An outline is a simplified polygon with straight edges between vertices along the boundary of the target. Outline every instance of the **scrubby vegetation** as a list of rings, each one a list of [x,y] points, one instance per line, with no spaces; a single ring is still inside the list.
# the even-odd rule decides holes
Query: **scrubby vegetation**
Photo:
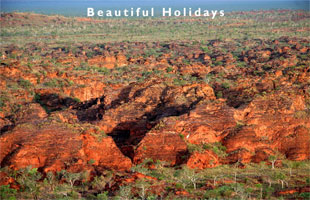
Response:
[[[27,168],[16,171],[5,168],[1,168],[1,173],[5,173],[17,182],[11,184],[13,189],[6,185],[1,186],[1,197],[4,199],[17,199],[21,198],[40,199],[132,199],[158,199],[162,198],[173,199],[183,196],[183,198],[192,199],[200,198],[211,199],[217,198],[244,199],[279,199],[283,198],[288,199],[306,199],[309,195],[309,191],[305,190],[300,192],[298,188],[309,186],[309,177],[307,177],[308,172],[310,166],[309,162],[295,162],[284,160],[278,160],[278,166],[272,169],[271,165],[264,163],[255,164],[253,163],[240,168],[237,163],[233,166],[223,165],[218,167],[201,170],[190,169],[185,166],[170,167],[167,163],[148,159],[142,163],[132,168],[130,173],[107,171],[99,175],[91,175],[86,172],[72,173],[63,170],[55,174],[50,172],[44,175],[30,166]]]

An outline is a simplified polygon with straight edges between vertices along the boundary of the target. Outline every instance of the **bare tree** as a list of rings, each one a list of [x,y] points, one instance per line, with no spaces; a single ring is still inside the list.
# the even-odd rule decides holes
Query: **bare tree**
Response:
[[[138,193],[141,198],[141,199],[145,199],[147,195],[147,191],[150,186],[150,185],[146,180],[142,179],[141,179],[136,183],[136,187],[140,189]]]
[[[197,187],[197,183],[200,178],[200,177],[199,173],[195,173],[197,172],[193,169],[191,169],[186,166],[184,167],[183,168],[183,169],[181,173],[181,179],[183,180],[181,180],[186,186],[186,182],[190,182],[193,186],[195,190]]]
[[[282,160],[283,159],[283,155],[281,154],[277,151],[276,151],[274,155],[270,155],[268,158],[268,159],[271,163],[272,165],[272,169],[276,168],[275,167],[275,164],[277,160]]]
[[[277,161],[277,157],[274,155],[270,155],[272,156],[269,156],[268,160],[270,161],[272,165],[272,169],[276,168],[275,167],[275,162]]]

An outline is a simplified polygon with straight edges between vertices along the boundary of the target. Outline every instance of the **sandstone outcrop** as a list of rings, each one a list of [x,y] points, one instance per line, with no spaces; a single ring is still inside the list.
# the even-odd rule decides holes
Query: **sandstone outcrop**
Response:
[[[253,48],[239,51],[235,42],[215,40],[203,45],[198,43],[190,46],[180,41],[168,43],[120,42],[91,45],[78,44],[74,49],[46,47],[39,43],[29,44],[24,53],[29,56],[22,56],[23,50],[16,46],[6,47],[0,69],[1,81],[0,117],[1,165],[21,168],[30,165],[44,171],[66,169],[76,171],[83,169],[98,171],[106,169],[126,170],[148,158],[170,162],[172,165],[185,164],[192,168],[208,168],[223,164],[267,161],[269,156],[280,152],[289,159],[296,160],[309,159],[309,88],[309,48],[305,46],[305,41],[279,37],[279,41],[259,40],[250,42]],[[26,57],[43,55],[47,60],[31,60]],[[289,41],[291,46],[280,44]],[[15,55],[14,59],[6,55]],[[191,147],[196,147],[193,152]]]
[[[103,135],[92,127],[82,126],[76,126],[68,120],[65,124],[62,119],[66,115],[56,114],[47,119],[45,111],[41,110],[42,115],[37,115],[34,109],[37,109],[37,105],[30,105],[28,111],[23,111],[18,116],[21,120],[12,130],[8,131],[1,135],[0,142],[1,149],[0,156],[1,166],[9,166],[15,169],[25,168],[30,165],[44,172],[51,171],[58,171],[62,169],[66,169],[70,171],[78,171],[87,169],[91,170],[98,169],[106,169],[129,170],[131,166],[131,161],[122,154],[111,137]],[[58,118],[57,116],[63,116]]]

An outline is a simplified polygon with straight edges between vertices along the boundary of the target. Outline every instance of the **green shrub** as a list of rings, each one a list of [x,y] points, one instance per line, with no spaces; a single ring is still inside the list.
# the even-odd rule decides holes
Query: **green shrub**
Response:
[[[82,173],[72,173],[65,171],[67,170],[63,170],[57,174],[59,175],[57,176],[63,177],[70,186],[72,188],[73,188],[75,183],[80,180],[83,180],[85,178],[85,174],[81,172]]]
[[[218,91],[216,94],[217,99],[218,98],[222,98],[223,96],[223,95],[222,91]]]
[[[192,62],[188,59],[183,59],[182,62],[183,64],[190,65],[191,63]]]
[[[299,194],[299,197],[306,199],[310,199],[310,192],[306,192]]]
[[[24,88],[25,89],[30,89],[28,88],[32,87],[32,83],[28,80],[22,79],[21,78],[18,82],[20,86]]]
[[[103,138],[106,138],[107,137],[106,133],[102,130],[100,131],[99,131],[95,133],[92,133],[90,134],[96,138],[98,142],[101,142]]]
[[[212,190],[206,191],[205,195],[204,193],[205,198],[215,198],[224,197],[228,198],[226,197],[231,197],[231,195],[234,191],[232,186],[228,185],[224,185]]]
[[[225,89],[229,89],[231,86],[232,85],[228,82],[224,82],[223,84],[222,82],[222,87]]]
[[[173,82],[173,84],[178,86],[182,86],[187,84],[187,81],[182,79],[174,79]]]
[[[52,87],[56,88],[60,86],[58,80],[56,79],[52,79],[48,81],[43,83],[44,86],[48,87]]]
[[[16,180],[20,185],[22,190],[30,193],[31,197],[33,198],[37,196],[39,192],[39,186],[38,182],[40,179],[42,175],[37,171],[37,168],[33,168],[30,166],[26,167],[28,168],[20,169],[18,172],[18,176]]]
[[[206,46],[201,46],[201,50],[202,49],[204,53],[212,53],[210,49]]]
[[[244,62],[237,62],[236,65],[237,67],[242,68],[246,67],[246,63]]]
[[[71,98],[76,102],[78,102],[78,103],[82,101],[78,98],[76,97]]]
[[[226,152],[226,147],[221,144],[220,142],[215,142],[217,143],[214,143],[212,147],[212,151],[220,157],[225,157],[227,155]]]
[[[89,52],[86,52],[86,56],[89,58],[91,58],[95,56],[95,52],[91,51],[87,51]]]
[[[195,152],[203,153],[205,150],[203,145],[199,145],[190,143],[187,143],[187,146],[188,150],[191,154]]]
[[[1,185],[0,188],[0,195],[1,199],[6,200],[14,200],[16,199],[15,195],[16,195],[17,190],[13,189],[11,189],[9,185]]]
[[[9,100],[8,97],[4,96],[1,95],[0,100],[0,108],[5,107],[6,106],[6,102]]]
[[[173,71],[173,68],[169,66],[168,68],[167,66],[166,72],[168,73]]]
[[[147,78],[153,73],[150,71],[143,71],[141,75],[143,76],[141,77]]]
[[[93,165],[96,161],[94,159],[90,159],[88,162],[89,165]]]
[[[108,200],[109,198],[108,197],[108,193],[106,190],[105,192],[98,194],[97,197],[98,200]]]
[[[50,79],[50,80],[43,83],[44,86],[53,88],[57,88],[68,87],[74,85],[74,82],[70,80],[57,78],[52,78],[54,79]]]
[[[105,67],[102,67],[98,68],[100,67],[95,68],[97,67],[93,68],[93,70],[97,72],[104,73],[105,75],[109,75],[111,73],[110,69],[109,69]]]
[[[160,56],[160,52],[159,54],[155,49],[152,49],[154,48],[150,49],[144,52],[143,57],[146,58],[147,58],[153,55],[155,57],[156,57]]]
[[[222,66],[223,64],[223,62],[219,61],[214,62],[214,65],[217,66]]]
[[[127,200],[132,199],[133,195],[131,189],[132,191],[132,187],[130,186],[120,186],[120,188],[115,199],[120,200]]]
[[[305,119],[310,118],[310,110],[305,110],[301,111],[297,111],[294,113],[294,117],[298,119]]]
[[[306,178],[306,184],[309,185],[310,185],[310,178],[308,178],[310,177]]]

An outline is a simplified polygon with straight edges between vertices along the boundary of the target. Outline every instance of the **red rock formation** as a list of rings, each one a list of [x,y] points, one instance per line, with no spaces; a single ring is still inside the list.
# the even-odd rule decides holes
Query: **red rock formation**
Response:
[[[135,152],[134,160],[133,158],[134,163],[141,163],[144,159],[149,158],[153,159],[154,161],[158,160],[162,161],[166,161],[172,165],[178,164],[182,161],[182,157],[186,156],[187,150],[187,146],[186,144],[177,133],[161,132],[154,132],[152,131],[147,134],[139,144]]]
[[[190,156],[190,157],[187,162],[187,166],[191,168],[195,168],[200,169],[210,168],[218,166],[220,163],[218,156],[213,153],[212,151],[206,150],[206,151],[202,153],[196,152]]]
[[[88,160],[88,163],[91,159],[92,160],[94,161],[93,165],[98,166],[109,169],[122,170],[127,170],[131,168],[131,160],[128,158],[122,155],[121,151],[118,149],[113,140],[111,137],[97,138],[93,136],[86,134],[81,136],[83,142],[82,146],[81,153],[85,155]]]
[[[127,63],[127,59],[125,55],[119,53],[119,54],[115,55],[117,56],[113,55],[107,54],[103,56],[96,56],[92,58],[88,59],[88,64],[91,65],[102,67],[105,67],[109,69],[112,69],[117,66],[125,66]]]
[[[276,47],[265,48],[271,41],[246,41],[243,45],[251,45],[251,49],[238,54],[237,47],[233,42],[211,41],[208,49],[212,54],[202,52],[200,44],[190,46],[180,43],[161,44],[160,42],[147,44],[142,42],[106,44],[98,46],[78,46],[76,53],[62,48],[43,50],[47,60],[33,61],[32,66],[22,66],[30,61],[27,57],[38,55],[42,52],[31,51],[40,44],[33,44],[25,58],[13,59],[5,56],[0,68],[1,78],[1,94],[7,91],[8,102],[1,102],[0,123],[1,132],[0,143],[2,150],[0,154],[1,165],[19,168],[31,165],[44,171],[66,169],[74,171],[110,168],[120,170],[129,170],[132,164],[128,156],[137,164],[148,158],[168,161],[173,164],[186,162],[189,167],[203,169],[225,163],[266,161],[270,155],[278,151],[286,155],[288,159],[299,160],[309,159],[309,108],[305,105],[309,98],[309,69],[306,54],[309,50],[302,41],[300,45],[292,40],[281,39],[281,44],[275,41]],[[190,155],[186,143],[198,145],[213,145],[216,141],[226,147],[227,158],[220,158],[211,150],[195,152]],[[119,73],[123,77],[139,76],[143,82],[129,79],[118,84],[109,84],[110,81],[118,81]],[[23,51],[15,47],[6,47],[5,54],[21,56]],[[53,79],[60,80],[65,84],[50,87],[44,84]],[[147,50],[155,47],[161,50],[163,54],[148,55]],[[141,69],[127,70],[131,66],[121,69],[114,69],[128,64],[139,65]],[[65,72],[49,60],[53,58],[65,68]],[[26,87],[22,85],[21,77],[33,84]],[[294,47],[283,47],[282,40],[295,45]],[[29,103],[35,101],[51,111],[48,115],[39,104]],[[213,60],[222,61],[220,66],[211,65]],[[187,81],[186,84],[174,84],[175,80]],[[91,66],[84,67],[83,62],[87,62]],[[210,82],[211,87],[203,81]],[[189,59],[186,64],[183,59]]]
[[[80,132],[84,130],[83,126],[77,127],[72,124],[59,122],[57,118],[49,119],[43,118],[32,122],[22,123],[11,130],[0,136],[0,145],[2,149],[0,153],[0,161],[2,166],[8,165],[12,168],[17,169],[24,168],[30,165],[44,171],[57,171],[64,169],[75,171],[90,169],[93,167],[121,170],[128,170],[131,166],[131,161],[122,154],[115,144],[112,138],[108,137],[96,140],[94,136],[89,135],[94,133],[86,131],[82,136]],[[90,159],[94,159],[95,162],[93,166],[89,165]],[[95,136],[101,137],[97,132]]]
[[[236,129],[229,134],[223,139],[223,143],[227,148],[227,152],[235,152],[238,150],[243,149],[249,152],[251,154],[240,154],[239,158],[246,162],[254,161],[257,162],[258,157],[265,161],[266,157],[265,154],[269,155],[274,153],[275,151],[279,151],[284,154],[290,159],[299,160],[309,159],[309,147],[310,143],[309,126],[309,116],[304,116],[304,118],[297,118],[296,113],[301,112],[305,112],[305,104],[302,96],[290,96],[282,93],[281,95],[258,98],[251,103],[247,108],[244,108],[244,118],[241,120],[247,125]],[[254,153],[253,157],[250,156]]]

